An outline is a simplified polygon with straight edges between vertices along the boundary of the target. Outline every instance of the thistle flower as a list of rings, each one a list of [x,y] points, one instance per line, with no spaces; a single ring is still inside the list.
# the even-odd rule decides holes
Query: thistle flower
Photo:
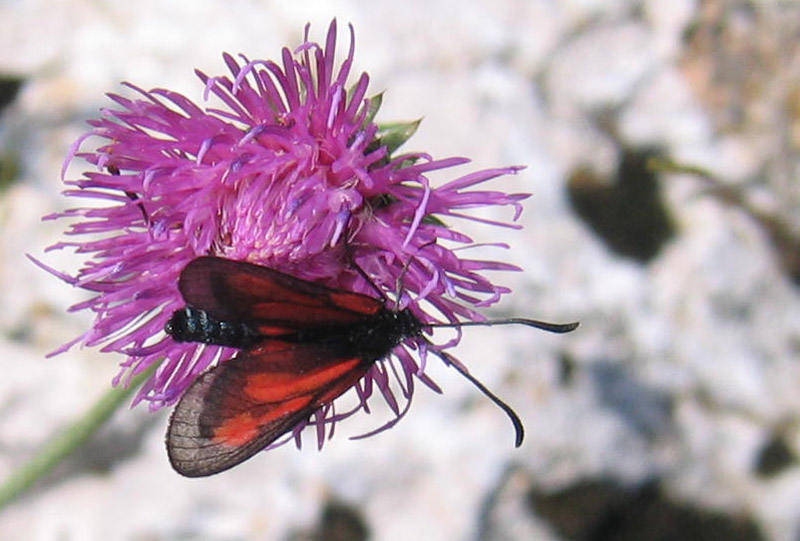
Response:
[[[284,48],[281,63],[223,56],[231,76],[210,77],[198,71],[207,100],[213,95],[221,104],[219,108],[203,107],[177,93],[163,89],[146,90],[127,84],[139,97],[108,96],[117,106],[102,110],[102,118],[90,121],[91,130],[74,144],[64,165],[79,156],[97,167],[76,180],[65,180],[67,197],[99,201],[102,205],[76,208],[46,217],[73,219],[66,233],[75,240],[57,243],[49,249],[71,248],[89,258],[74,277],[37,263],[69,283],[94,295],[71,309],[92,311],[95,319],[89,331],[55,353],[80,343],[125,355],[115,386],[159,362],[159,369],[141,388],[135,401],[146,401],[152,410],[174,403],[195,378],[210,366],[235,356],[236,350],[214,345],[177,342],[163,332],[166,321],[185,304],[177,288],[179,272],[197,256],[212,255],[265,265],[308,281],[375,296],[374,286],[393,294],[402,274],[402,292],[397,305],[408,306],[422,322],[482,320],[475,308],[492,304],[510,290],[488,281],[483,271],[517,269],[503,262],[466,259],[460,250],[474,245],[471,238],[444,223],[464,219],[505,227],[518,227],[471,216],[465,210],[483,207],[510,206],[517,220],[525,194],[509,194],[480,188],[485,182],[520,169],[509,167],[473,172],[434,188],[427,174],[467,163],[467,158],[434,159],[425,153],[393,155],[401,130],[383,130],[373,120],[381,98],[366,98],[369,77],[364,72],[348,87],[354,52],[354,35],[350,26],[350,48],[342,64],[335,66],[336,21],[330,25],[324,46],[308,40],[293,52]],[[399,418],[408,409],[416,378],[437,391],[436,384],[425,375],[425,344],[411,340],[396,348],[390,357],[376,363],[356,387],[359,409],[368,410],[367,399],[380,394]],[[306,424],[316,425],[320,444],[333,424],[342,417],[330,403],[292,432],[297,436]],[[80,150],[89,139],[100,139],[96,150]],[[458,338],[434,347],[441,352],[459,342]],[[355,265],[371,278],[371,285]]]

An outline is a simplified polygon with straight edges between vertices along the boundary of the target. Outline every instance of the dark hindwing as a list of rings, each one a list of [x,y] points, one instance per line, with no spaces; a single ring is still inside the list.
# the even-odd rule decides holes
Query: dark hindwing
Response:
[[[245,352],[203,374],[187,390],[178,403],[171,417],[166,438],[169,459],[175,470],[187,477],[208,476],[228,469],[244,461],[274,442],[297,425],[306,420],[321,406],[332,401],[358,382],[372,364],[343,350],[332,350],[329,345],[288,343],[272,340]]]
[[[213,257],[200,257],[190,262],[181,273],[179,283],[180,291],[187,304],[207,312],[214,318],[222,321],[247,322],[264,329],[264,334],[274,336],[306,328],[348,325],[364,321],[383,309],[383,301],[362,294],[337,290],[291,276],[259,265]]]

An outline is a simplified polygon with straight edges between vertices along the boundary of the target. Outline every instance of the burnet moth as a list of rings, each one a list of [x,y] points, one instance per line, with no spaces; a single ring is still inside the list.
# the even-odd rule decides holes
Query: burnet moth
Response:
[[[560,334],[575,329],[578,323],[556,324],[520,318],[450,324],[429,324],[421,322],[408,308],[396,311],[389,309],[386,300],[348,291],[334,289],[255,264],[207,256],[192,260],[179,275],[179,290],[188,306],[173,313],[164,330],[176,341],[222,345],[241,349],[240,353],[199,376],[184,393],[171,415],[166,438],[169,459],[176,472],[192,478],[216,474],[247,460],[354,386],[375,362],[389,355],[394,348],[408,338],[420,337],[431,328],[521,324]],[[461,373],[508,415],[515,427],[517,447],[522,443],[523,425],[514,411],[447,354],[431,347],[430,352],[438,355]]]

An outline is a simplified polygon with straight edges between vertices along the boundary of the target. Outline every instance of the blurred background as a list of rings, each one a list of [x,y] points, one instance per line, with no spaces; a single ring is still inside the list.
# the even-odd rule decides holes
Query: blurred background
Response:
[[[377,0],[289,1],[269,0],[0,0],[0,473],[3,479],[106,391],[121,359],[80,348],[47,360],[44,355],[88,329],[89,317],[64,311],[85,296],[30,264],[27,252],[58,269],[75,270],[82,260],[68,252],[43,253],[67,225],[39,220],[74,203],[59,196],[61,160],[112,91],[132,95],[119,82],[174,89],[201,103],[203,88],[192,70],[223,74],[222,51],[272,60],[283,46],[297,46],[308,21],[313,39],[322,41],[331,18],[338,18],[341,45],[351,22],[356,32],[355,72],[369,71],[372,94],[386,90],[379,121],[425,119],[405,149],[475,159],[460,172],[519,163],[528,169],[494,184],[498,189],[530,192],[520,232],[463,224],[477,241],[508,241],[511,251],[491,254],[526,269],[495,277],[515,290],[490,313],[582,322],[578,331],[561,337],[524,329],[470,329],[456,353],[476,376],[514,407],[527,427],[526,443],[516,450],[507,417],[455,372],[431,362],[430,373],[445,391],[439,396],[420,385],[409,415],[393,429],[363,441],[347,439],[386,422],[384,409],[343,422],[325,450],[284,446],[209,479],[183,479],[169,468],[163,442],[168,413],[124,408],[76,455],[0,514],[0,540],[30,540],[467,540],[800,539],[800,310],[800,225],[798,221],[800,134],[800,7],[795,1],[681,0]],[[66,174],[75,179],[86,166],[76,160]]]

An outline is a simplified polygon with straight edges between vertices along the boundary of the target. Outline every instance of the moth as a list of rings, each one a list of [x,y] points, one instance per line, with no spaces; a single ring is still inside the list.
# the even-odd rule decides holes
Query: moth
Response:
[[[256,264],[208,256],[192,260],[179,275],[179,290],[187,306],[173,313],[164,330],[176,341],[222,345],[241,349],[237,355],[200,375],[183,394],[170,417],[166,438],[169,460],[176,471],[187,477],[202,477],[222,472],[250,458],[354,386],[376,362],[388,356],[403,340],[422,336],[425,330],[440,327],[521,324],[560,334],[575,329],[578,323],[556,324],[521,318],[449,324],[425,324],[409,309],[391,310],[386,300],[311,282]],[[449,363],[506,412],[515,427],[517,447],[522,443],[523,426],[515,412],[457,363]]]

